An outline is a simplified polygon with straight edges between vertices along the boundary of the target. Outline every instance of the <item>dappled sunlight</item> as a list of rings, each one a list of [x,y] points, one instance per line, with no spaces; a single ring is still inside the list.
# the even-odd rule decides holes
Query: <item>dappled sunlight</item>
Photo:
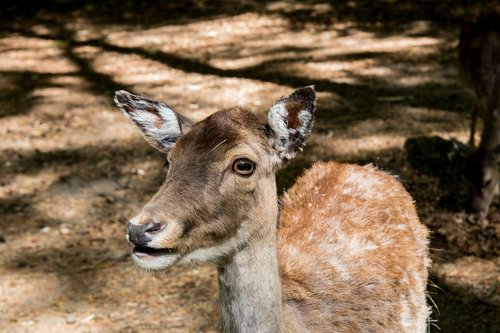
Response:
[[[446,281],[448,287],[470,292],[475,296],[492,304],[500,304],[500,296],[496,291],[500,283],[500,258],[488,259],[479,258],[471,256],[459,258],[450,262],[443,263],[439,262],[436,265],[435,273],[439,279]]]
[[[381,102],[380,103],[377,119],[357,120],[358,114],[354,112],[346,112],[342,117],[338,116],[338,122],[333,119],[329,121],[328,126],[318,123],[315,129],[321,131],[333,131],[332,136],[345,139],[357,139],[361,137],[367,137],[378,134],[389,135],[399,135],[403,137],[410,137],[437,132],[460,133],[468,131],[468,121],[461,115],[439,110],[393,105]],[[347,122],[357,119],[355,126]]]
[[[15,192],[19,195],[31,195],[38,191],[42,191],[46,190],[61,177],[62,173],[49,168],[44,169],[46,170],[41,170],[37,177],[33,177],[33,175],[29,175],[21,174],[16,175],[7,181],[5,181],[3,185],[0,189],[0,198],[7,198],[11,194]]]
[[[0,71],[31,71],[39,73],[68,73],[76,70],[77,68],[63,56],[63,53],[57,45],[57,41],[42,39],[17,36],[13,37],[2,38],[0,46],[0,56],[2,60],[0,63]]]
[[[49,307],[59,298],[63,295],[63,290],[60,286],[61,282],[56,273],[41,272],[35,273],[27,273],[17,270],[12,270],[2,275],[2,280],[0,283],[0,310],[4,316],[14,317],[16,313],[21,318],[33,316],[33,311],[42,312]],[[19,323],[16,321],[11,324],[16,327]]]
[[[0,296],[2,313],[14,319],[7,324],[15,333],[17,328],[22,332],[36,332],[49,326],[52,330],[72,326],[72,332],[88,332],[91,328],[98,332],[125,329],[131,325],[141,327],[141,318],[147,317],[168,329],[187,327],[194,330],[201,325],[206,325],[210,318],[217,315],[216,304],[212,301],[215,292],[216,272],[214,268],[209,266],[199,266],[194,269],[176,268],[156,278],[134,267],[128,258],[128,252],[122,250],[115,254],[98,248],[104,242],[103,234],[92,237],[97,242],[86,244],[86,251],[75,252],[81,243],[77,238],[65,244],[68,248],[50,247],[48,252],[36,253],[29,252],[7,264],[14,267],[5,275],[1,282],[2,292]],[[92,306],[95,302],[104,299],[105,303],[97,309]],[[134,293],[137,297],[124,299],[121,294]],[[56,259],[63,251],[68,253],[64,260]],[[80,261],[84,260],[78,267],[71,265],[72,261]],[[186,285],[185,280],[196,281],[194,286]],[[42,263],[37,258],[45,259]]]
[[[334,138],[333,135],[317,135],[310,140],[314,146],[313,153],[315,155],[323,156],[328,159],[337,159],[343,161],[353,159],[363,160],[370,156],[374,155],[374,152],[378,152],[391,149],[400,148],[403,146],[405,140],[405,136],[389,135],[380,135],[371,135],[354,139],[350,139]]]
[[[148,49],[183,55],[192,55],[197,56],[222,52],[230,48],[236,48],[241,49],[241,43],[254,41],[260,43],[286,31],[287,27],[286,20],[274,17],[252,13],[229,17],[225,17],[180,25],[162,27],[144,30],[112,33],[107,36],[107,41],[121,46],[132,47],[144,47]],[[264,29],[265,35],[261,35]]]
[[[106,52],[95,56],[92,63],[95,69],[109,75],[119,82],[136,87],[136,91],[165,102],[175,109],[196,120],[201,120],[213,112],[238,105],[262,113],[270,107],[276,98],[287,93],[289,89],[272,84],[264,84],[255,80],[232,78],[222,78],[215,75],[204,75],[193,73],[187,73],[153,60],[145,60],[137,55],[126,55],[110,52]]]
[[[377,152],[393,150],[402,150],[406,139],[412,137],[437,135],[446,138],[464,141],[468,138],[468,122],[460,115],[438,110],[385,105],[381,108],[380,115],[381,119],[372,119],[357,121],[355,126],[346,125],[346,114],[337,124],[334,120],[326,126],[320,123],[316,124],[316,132],[310,139],[313,147],[311,159],[315,156],[322,156],[327,159],[356,160],[364,160],[369,157],[377,156]]]
[[[364,164],[369,163],[401,177],[416,200],[420,217],[433,230],[433,246],[445,248],[445,257],[434,262],[433,270],[440,282],[459,293],[469,293],[479,301],[498,305],[498,259],[494,242],[500,231],[490,227],[488,240],[477,241],[477,247],[465,247],[470,227],[464,229],[463,206],[458,214],[440,206],[444,194],[437,179],[411,167],[405,145],[409,139],[435,136],[465,142],[468,136],[472,98],[462,86],[455,66],[458,23],[471,4],[418,4],[406,0],[373,2],[358,0],[336,3],[313,1],[227,2],[223,1],[159,2],[126,2],[118,4],[106,1],[57,1],[58,10],[21,9],[22,16],[3,17],[0,39],[0,203],[2,226],[0,233],[0,332],[190,332],[213,333],[217,326],[216,268],[209,266],[178,268],[156,275],[143,272],[129,262],[129,245],[124,238],[127,221],[137,214],[166,178],[165,157],[147,144],[130,121],[113,106],[114,91],[123,89],[160,100],[196,122],[219,110],[241,105],[264,120],[272,103],[298,87],[314,85],[317,92],[317,110],[313,132],[305,149],[279,173],[279,190],[290,186],[305,168],[319,160],[338,160]],[[452,161],[454,151],[442,158]],[[458,184],[460,176],[452,175],[452,181]],[[484,231],[474,229],[475,237]]]
[[[96,209],[94,199],[99,195],[103,196],[112,194],[121,188],[120,183],[110,180],[102,179],[80,182],[78,179],[70,180],[63,183],[55,184],[47,191],[45,199],[38,202],[33,207],[46,218],[60,221],[64,223],[72,223],[76,226],[80,227],[82,223],[90,223],[95,219]],[[55,210],[54,207],[61,207]]]
[[[80,281],[81,285],[72,286],[75,272],[65,275],[57,270],[50,272],[31,272],[21,269],[13,270],[4,276],[2,283],[2,290],[9,290],[5,297],[1,294],[2,314],[15,319],[3,323],[2,328],[12,332],[38,332],[49,327],[53,331],[64,330],[70,325],[73,332],[91,332],[116,331],[126,329],[133,325],[141,326],[141,318],[147,317],[173,332],[177,328],[189,326],[193,331],[200,325],[206,325],[206,321],[212,316],[217,316],[216,306],[208,300],[214,296],[210,293],[214,288],[215,269],[208,267],[200,267],[189,272],[177,269],[174,274],[164,275],[159,280],[149,276],[145,279],[145,275],[128,262],[84,267],[81,272],[99,268],[96,275],[87,275],[88,281]],[[175,275],[182,274],[197,280],[196,293],[186,293],[179,298],[169,296],[169,292],[185,288],[184,282]],[[133,292],[137,289],[144,291],[134,300],[120,298],[116,293],[116,288]],[[91,305],[100,298],[108,301],[96,310]],[[181,307],[171,305],[183,303],[190,311],[188,312]],[[81,293],[76,292],[79,287],[88,287]],[[165,296],[156,293],[160,287]],[[120,274],[121,279],[116,279],[115,274]],[[184,321],[189,317],[189,323]],[[117,328],[116,322],[120,323]]]
[[[0,141],[0,149],[14,149],[27,152],[36,150],[47,151],[69,147],[73,149],[86,146],[90,144],[95,144],[95,137],[99,136],[101,142],[125,141],[129,139],[137,137],[137,133],[131,127],[122,126],[128,123],[125,118],[115,111],[106,106],[97,108],[90,101],[97,102],[95,96],[70,92],[49,97],[44,97],[44,101],[38,103],[32,107],[32,112],[38,114],[39,120],[33,120],[33,116],[25,115],[3,120],[4,126],[8,126],[10,134],[17,134],[22,138],[11,136]],[[61,88],[48,88],[38,91],[33,94],[49,95]],[[50,132],[52,139],[46,138]],[[54,142],[54,135],[59,140]],[[62,109],[63,113],[57,111]]]
[[[144,31],[111,34],[105,40],[112,44],[128,47],[142,47],[152,53],[161,52],[171,53],[190,58],[195,58],[222,70],[233,70],[264,66],[266,71],[288,73],[298,77],[334,80],[347,83],[359,83],[355,76],[349,75],[354,72],[358,76],[372,76],[385,78],[388,83],[397,84],[418,84],[431,82],[437,78],[424,74],[430,70],[424,63],[420,68],[413,66],[413,75],[409,81],[406,77],[403,68],[393,68],[388,64],[382,65],[383,58],[370,60],[370,55],[357,61],[325,61],[324,59],[361,56],[368,51],[373,54],[380,53],[400,53],[400,57],[416,60],[436,53],[443,40],[426,37],[403,37],[396,35],[380,39],[374,34],[350,28],[346,36],[341,36],[334,25],[328,30],[314,28],[310,31],[287,31],[287,21],[271,16],[253,14],[253,13],[178,26],[157,28]],[[339,25],[338,29],[346,30],[345,25]]]

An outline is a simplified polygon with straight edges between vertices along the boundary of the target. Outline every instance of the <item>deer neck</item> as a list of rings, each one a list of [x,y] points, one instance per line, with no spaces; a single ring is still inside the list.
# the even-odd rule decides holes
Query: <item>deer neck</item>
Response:
[[[282,332],[282,306],[281,285],[278,270],[278,265],[276,245],[277,230],[276,226],[278,213],[276,198],[274,198],[275,208],[271,209],[271,213],[267,215],[266,221],[257,221],[261,228],[258,237],[253,237],[251,242],[242,250],[236,253],[227,265],[219,268],[219,294],[220,300],[222,333],[252,333],[256,332],[267,333],[277,333]]]

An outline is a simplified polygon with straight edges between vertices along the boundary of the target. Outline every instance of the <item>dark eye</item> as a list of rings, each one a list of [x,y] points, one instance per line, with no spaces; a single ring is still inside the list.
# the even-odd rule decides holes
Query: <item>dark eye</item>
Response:
[[[243,176],[248,176],[254,173],[255,169],[255,163],[248,159],[240,158],[242,159],[238,159],[233,162],[232,170],[236,173]]]

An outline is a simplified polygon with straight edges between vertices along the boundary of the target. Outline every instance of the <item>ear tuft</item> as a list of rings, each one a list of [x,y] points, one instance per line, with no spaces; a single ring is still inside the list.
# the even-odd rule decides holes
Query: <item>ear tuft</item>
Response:
[[[115,94],[114,101],[117,106],[121,107],[126,105],[128,100],[132,99],[134,95],[124,90],[119,90],[121,91],[116,91]]]
[[[271,144],[276,151],[278,156],[282,160],[287,160],[293,158],[298,151],[301,150],[310,134],[314,117],[316,95],[313,86],[307,87],[295,90],[292,94],[277,101],[270,109],[268,115],[269,126],[272,131],[270,139]]]
[[[165,104],[142,96],[132,94],[126,91],[122,90],[115,93],[114,102],[125,115],[132,120],[141,131],[146,140],[155,148],[163,152],[167,152],[172,148],[179,137],[191,127],[192,122],[179,114]]]

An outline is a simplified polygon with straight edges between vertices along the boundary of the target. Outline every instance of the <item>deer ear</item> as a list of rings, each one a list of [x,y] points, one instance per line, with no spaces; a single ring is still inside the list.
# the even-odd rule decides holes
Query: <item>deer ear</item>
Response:
[[[291,95],[282,98],[275,103],[270,109],[268,113],[268,123],[271,130],[269,134],[270,141],[278,156],[282,160],[287,160],[293,158],[298,151],[301,150],[310,134],[314,116],[316,95],[313,87],[306,87],[294,91]]]
[[[150,145],[163,152],[167,152],[172,149],[179,137],[190,129],[193,123],[163,103],[140,96],[122,90],[115,93],[114,102],[125,115],[133,121],[136,126],[140,129],[143,135]]]

